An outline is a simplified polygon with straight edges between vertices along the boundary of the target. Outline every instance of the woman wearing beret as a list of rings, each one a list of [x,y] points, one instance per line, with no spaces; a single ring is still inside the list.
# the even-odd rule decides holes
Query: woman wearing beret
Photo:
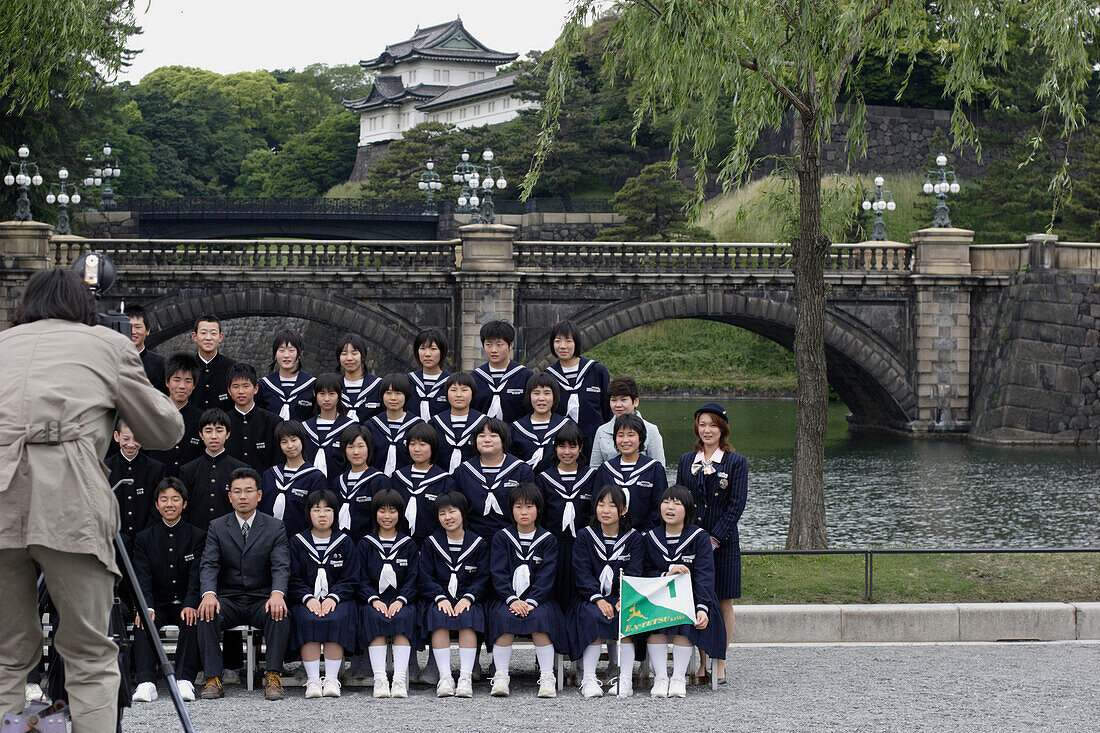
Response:
[[[740,597],[741,576],[738,522],[745,507],[747,491],[747,460],[733,450],[728,441],[729,429],[726,412],[721,405],[710,401],[694,413],[694,432],[697,439],[693,451],[683,454],[679,459],[676,482],[691,489],[695,502],[697,524],[708,532],[714,552],[715,572],[715,590],[719,600],[727,635],[727,644],[732,637],[734,622],[733,600]],[[720,683],[725,683],[725,660],[716,660],[716,673]]]

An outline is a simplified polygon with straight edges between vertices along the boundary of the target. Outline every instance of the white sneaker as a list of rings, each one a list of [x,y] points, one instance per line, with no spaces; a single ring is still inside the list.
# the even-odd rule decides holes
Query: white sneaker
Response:
[[[338,678],[333,678],[325,677],[322,682],[322,693],[324,697],[332,697],[337,698],[341,696],[341,684]]]
[[[510,676],[505,672],[497,671],[492,678],[491,683],[491,696],[500,697],[507,697],[510,693]]]
[[[684,678],[672,677],[669,682],[667,696],[671,698],[686,698],[686,679]]]
[[[132,702],[150,702],[155,701],[158,697],[158,691],[155,683],[151,682],[144,682],[138,684],[132,698]]]
[[[241,677],[239,671],[235,669],[224,669],[221,678],[223,685],[236,685],[241,683]]]
[[[539,683],[538,698],[556,698],[557,694],[557,684],[556,677],[552,674],[545,674],[539,677]]]
[[[621,698],[632,697],[634,693],[631,679],[623,679],[621,676],[612,686],[609,691],[610,695],[616,696]]]
[[[586,698],[597,698],[603,696],[603,691],[601,685],[595,677],[582,677],[580,688],[581,694]]]
[[[459,676],[455,692],[455,697],[466,698],[473,698],[472,673],[466,673]]]
[[[177,689],[182,700],[186,702],[191,702],[196,700],[194,684],[187,680],[177,680]]]
[[[25,686],[25,702],[49,702],[48,698],[39,684],[35,683],[27,683]]]
[[[373,693],[373,698],[387,698],[391,697],[390,685],[387,679],[384,675],[376,675],[374,678]]]
[[[654,698],[664,698],[668,697],[670,683],[669,678],[666,677],[662,678],[655,678],[653,684],[651,691],[650,696]]]
[[[317,678],[307,679],[305,686],[305,699],[318,699],[322,697],[323,693],[321,680]]]
[[[390,688],[391,698],[408,698],[408,691],[407,682],[405,679],[393,678]]]
[[[456,691],[454,679],[449,676],[441,676],[436,686],[437,688],[437,697],[449,697],[454,696]]]

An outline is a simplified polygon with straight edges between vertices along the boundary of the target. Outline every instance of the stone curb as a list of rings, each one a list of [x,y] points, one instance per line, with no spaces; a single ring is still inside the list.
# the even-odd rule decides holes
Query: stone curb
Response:
[[[853,604],[847,605],[753,605],[735,606],[734,643],[878,642],[1040,641],[1100,639],[1100,602],[1064,603]]]

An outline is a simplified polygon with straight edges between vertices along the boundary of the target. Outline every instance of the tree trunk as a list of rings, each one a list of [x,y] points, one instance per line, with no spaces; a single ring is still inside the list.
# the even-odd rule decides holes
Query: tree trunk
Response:
[[[821,179],[821,138],[818,130],[819,114],[802,115],[799,158],[796,165],[799,181],[799,200],[800,233],[792,243],[792,268],[795,281],[796,321],[794,348],[798,390],[795,445],[792,473],[792,495],[787,545],[791,549],[814,549],[827,547],[823,471],[828,392],[824,339],[826,291],[823,266],[831,244],[823,233]]]

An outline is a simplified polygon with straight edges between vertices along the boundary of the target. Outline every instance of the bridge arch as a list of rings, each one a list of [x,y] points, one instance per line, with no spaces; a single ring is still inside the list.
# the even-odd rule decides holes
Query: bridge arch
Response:
[[[826,356],[829,382],[852,411],[854,421],[903,428],[915,417],[917,398],[907,378],[907,368],[874,333],[835,312],[827,312],[825,327]],[[796,312],[792,302],[732,293],[709,293],[681,294],[645,301],[633,299],[574,316],[586,345],[592,346],[636,327],[663,320],[682,318],[696,318],[724,322],[764,336],[789,349],[793,348]],[[555,358],[544,339],[531,363],[540,366],[548,364]]]

